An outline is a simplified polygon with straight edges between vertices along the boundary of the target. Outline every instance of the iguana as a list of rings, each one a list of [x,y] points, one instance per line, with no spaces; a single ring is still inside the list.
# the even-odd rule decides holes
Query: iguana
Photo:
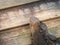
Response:
[[[30,26],[32,34],[32,45],[56,45],[54,42],[49,39],[47,35],[49,33],[45,30],[47,30],[47,26],[38,19],[39,18],[34,17],[30,17]]]

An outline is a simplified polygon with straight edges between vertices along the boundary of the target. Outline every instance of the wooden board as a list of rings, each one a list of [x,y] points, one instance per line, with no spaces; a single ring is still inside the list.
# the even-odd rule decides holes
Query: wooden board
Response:
[[[39,0],[0,0],[0,9],[2,9],[15,6],[24,4],[34,2]]]
[[[30,5],[27,5],[27,6],[19,6],[20,7],[10,8],[6,10],[2,10],[2,11],[0,11],[0,45],[30,45],[31,44],[31,35],[30,35],[31,33],[29,25],[26,26],[20,27],[21,25],[24,25],[29,23],[29,18],[30,18],[30,16],[34,16],[37,17],[40,21],[43,21],[43,23],[45,23],[47,26],[49,34],[53,35],[54,37],[56,37],[56,38],[60,38],[60,3],[58,3],[56,4],[55,2],[49,2],[50,3],[38,4],[36,3],[36,4],[33,4],[33,6]],[[8,29],[8,28],[12,28],[12,29]],[[53,4],[51,5],[51,3]],[[57,5],[58,4],[58,5]],[[50,6],[49,5],[50,5]],[[18,27],[17,27],[18,26]],[[5,30],[6,29],[6,30]],[[4,30],[4,31],[3,31]]]
[[[31,31],[29,25],[25,25],[27,26],[20,27],[16,27],[12,29],[8,29],[4,31],[0,31],[0,44],[3,45],[30,45],[31,43]],[[42,23],[45,23],[47,25],[49,34],[50,34],[56,37],[56,38],[60,38],[60,18],[56,18],[58,19],[49,20]]]
[[[24,25],[29,23],[29,19],[31,16],[34,16],[37,17],[40,21],[48,20],[48,19],[52,19],[52,18],[60,18],[60,3],[57,2],[57,4],[56,4],[56,2],[48,2],[48,3],[43,3],[43,4],[41,4],[37,2],[37,3],[34,3],[30,5],[30,4],[26,6],[25,4],[24,6],[14,7],[14,8],[6,9],[6,10],[2,10],[2,11],[0,11],[0,30],[7,29],[7,28],[12,28],[13,27]],[[57,5],[58,4],[58,5]]]
[[[8,29],[10,30],[0,32],[0,45],[31,45],[31,29],[30,31],[29,27],[25,26],[26,27],[20,27],[12,29]]]
[[[56,19],[43,22],[47,25],[48,31],[48,33],[54,37],[59,38],[60,38],[60,18]]]

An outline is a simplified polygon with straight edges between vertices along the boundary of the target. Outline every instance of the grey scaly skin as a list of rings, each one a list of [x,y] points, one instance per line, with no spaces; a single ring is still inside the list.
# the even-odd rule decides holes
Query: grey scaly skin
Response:
[[[32,32],[32,45],[55,45],[55,43],[51,41],[50,39],[47,37],[47,35],[46,35],[46,31],[45,31],[47,27],[44,27],[44,24],[42,22],[39,21],[39,19],[37,19],[36,17],[30,17],[30,27],[31,27],[31,32]],[[46,25],[45,26],[46,26]]]

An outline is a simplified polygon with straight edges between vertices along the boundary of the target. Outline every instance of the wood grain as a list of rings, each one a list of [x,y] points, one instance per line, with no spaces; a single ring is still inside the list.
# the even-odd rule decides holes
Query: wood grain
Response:
[[[58,7],[56,3],[57,2],[48,2],[50,3],[45,3],[41,4],[37,3],[34,3],[30,5],[30,4],[26,6],[26,5],[12,8],[0,11],[0,30],[10,28],[19,26],[27,24],[29,24],[29,19],[31,16],[35,16],[36,17],[41,21],[42,21],[54,18],[58,18],[59,17],[60,19],[60,7],[59,9],[60,5],[59,6],[60,3],[58,3]]]
[[[32,1],[28,0],[2,0],[4,1],[0,0],[0,9],[2,9],[11,7],[24,4],[34,2],[39,0],[30,0]]]

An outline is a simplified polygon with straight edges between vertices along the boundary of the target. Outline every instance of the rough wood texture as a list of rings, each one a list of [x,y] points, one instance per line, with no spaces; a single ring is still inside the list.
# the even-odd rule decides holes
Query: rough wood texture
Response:
[[[33,2],[38,1],[39,0],[0,0],[0,9],[2,9],[14,6],[20,5]]]
[[[10,30],[2,31],[2,32],[0,32],[0,45],[30,45],[31,44],[31,40],[30,39],[32,38],[30,37],[31,32],[29,28],[29,26],[24,26],[24,27],[18,27],[19,28],[9,29]],[[51,31],[52,34],[53,30]],[[53,33],[55,35],[56,33]],[[52,29],[54,29],[52,28]],[[58,26],[59,27],[59,26]],[[58,29],[58,28],[57,28]],[[50,30],[50,29],[49,30]],[[55,30],[56,31],[56,30]]]
[[[60,18],[52,20],[49,20],[45,22],[43,22],[47,25],[49,34],[54,35],[53,37],[60,38]]]
[[[57,0],[0,0],[0,9],[3,9],[15,6],[21,5],[29,3],[38,1],[43,2],[49,1],[47,2],[52,1],[59,1]]]
[[[42,21],[45,20],[44,23],[47,25],[49,34],[53,35],[54,37],[56,37],[56,38],[60,38],[60,1],[59,2],[48,2],[48,3],[43,3],[43,4],[37,3],[36,4],[34,3],[31,5],[29,4],[27,6],[25,5],[24,6],[19,6],[20,7],[10,8],[6,10],[2,10],[0,11],[0,45],[30,45],[31,44],[31,35],[30,34],[31,34],[31,32],[29,26],[27,26],[28,27],[24,26],[23,28],[22,27],[17,27],[17,26],[21,26],[21,25],[28,24],[29,23],[29,18],[30,18],[30,16],[32,16],[32,15],[36,17],[40,20]],[[17,28],[13,28],[13,29],[7,29],[7,28],[17,27]],[[47,19],[52,19],[52,20],[47,20]],[[3,29],[7,29],[7,30],[5,30],[3,31]],[[53,38],[53,37],[50,37],[50,38]],[[52,18],[54,18],[53,20]],[[58,18],[59,17],[59,18]],[[56,18],[56,19],[55,19]],[[25,28],[26,27],[26,28]]]
[[[31,43],[31,31],[29,25],[26,26],[20,27],[19,27],[11,29],[8,29],[4,31],[0,31],[0,45],[30,45]],[[60,29],[60,25],[59,27],[60,23],[60,18],[56,19],[50,20],[43,22],[48,26],[48,30],[49,34],[53,35],[57,38],[60,38],[60,31],[59,33]],[[52,38],[52,37],[51,36],[51,38]]]
[[[35,16],[36,17],[40,20],[42,21],[45,20],[59,17],[60,19],[60,1],[58,2],[51,2],[40,4],[42,3],[38,2],[31,4],[26,5],[28,6],[25,5],[21,6],[8,9],[0,11],[0,30],[14,27],[19,26],[26,24],[30,23],[29,22],[29,18],[32,16]]]
[[[0,45],[31,45],[31,32],[28,26],[24,26],[26,27],[20,27],[12,29],[11,29],[4,31],[0,32]]]

